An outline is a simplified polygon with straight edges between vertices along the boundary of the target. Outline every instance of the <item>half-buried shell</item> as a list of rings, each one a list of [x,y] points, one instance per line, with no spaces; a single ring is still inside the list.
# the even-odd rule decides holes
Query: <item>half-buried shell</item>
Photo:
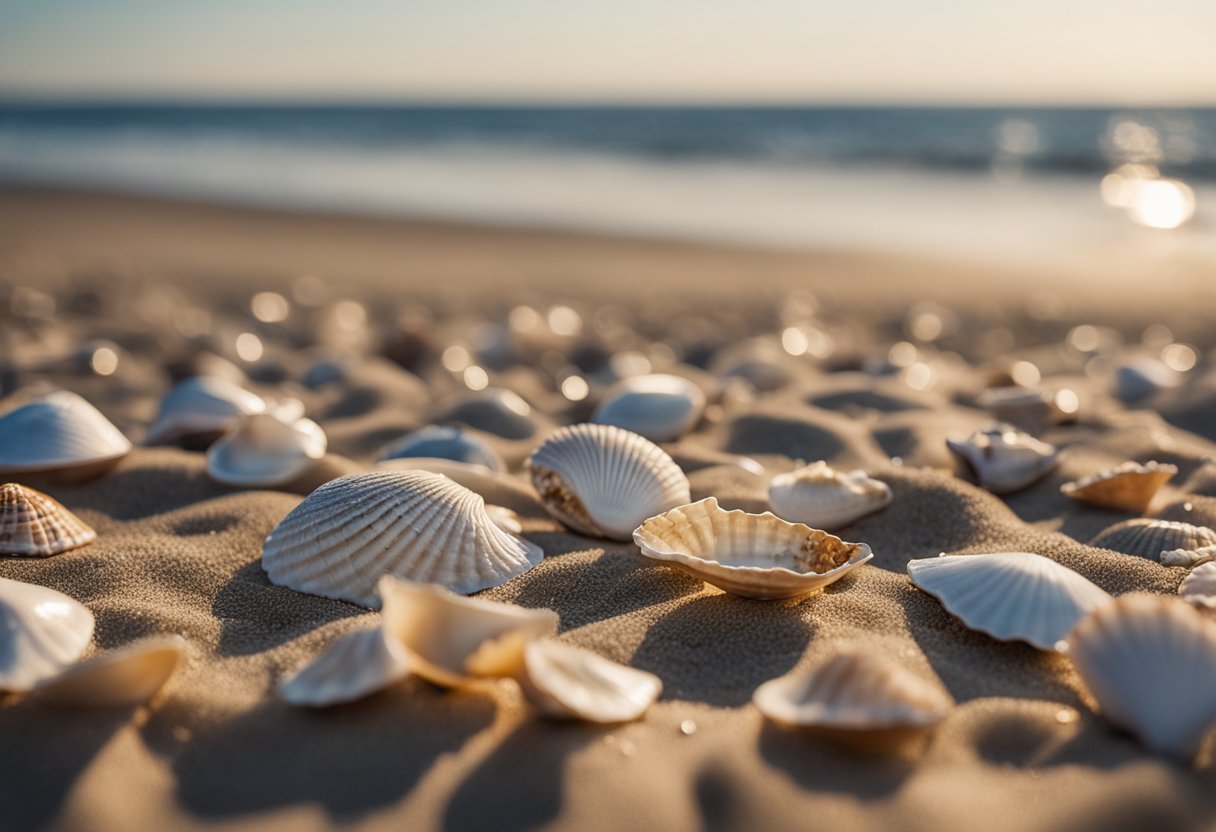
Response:
[[[30,693],[31,698],[44,703],[88,707],[129,707],[145,704],[164,686],[178,666],[186,651],[186,642],[178,635],[150,637],[102,654],[69,668],[59,675],[44,682]]]
[[[982,487],[996,494],[1012,493],[1030,485],[1054,469],[1058,460],[1058,451],[1054,447],[1010,426],[1000,426],[984,431],[977,431],[964,441],[958,442],[947,439],[947,448],[969,467]]]
[[[1064,494],[1092,505],[1139,513],[1145,511],[1159,490],[1178,470],[1176,466],[1152,461],[1142,464],[1129,461],[1113,469],[1088,476],[1079,480],[1063,484],[1060,490]]]
[[[841,472],[831,468],[825,461],[819,461],[772,478],[768,489],[769,502],[777,515],[787,520],[826,529],[846,526],[890,504],[892,500],[892,491],[885,483],[869,477],[864,471]]]
[[[325,455],[328,441],[323,430],[313,421],[305,418],[286,420],[268,411],[241,417],[232,431],[210,447],[207,454],[207,472],[211,478],[223,484],[240,487],[267,488],[288,483],[300,476]]]
[[[525,695],[534,706],[549,716],[599,723],[623,722],[638,719],[661,694],[662,681],[653,674],[613,662],[592,652],[550,639],[531,642],[525,649],[523,668],[518,680]]]
[[[676,439],[693,427],[700,418],[706,406],[706,397],[702,389],[688,379],[666,374],[653,374],[629,377],[619,382],[609,390],[593,415],[593,421],[600,424],[614,425],[641,435],[654,442],[664,442]]]
[[[80,657],[91,642],[94,627],[94,616],[86,607],[63,593],[37,585],[0,578],[0,691],[23,692],[60,673]]]
[[[291,704],[315,707],[324,707],[358,700],[388,687],[405,678],[410,672],[409,656],[404,647],[381,627],[348,633],[324,652],[279,685],[279,695]]]
[[[1148,518],[1135,518],[1112,525],[1093,538],[1088,545],[1152,559],[1163,558],[1163,553],[1179,550],[1193,550],[1216,545],[1216,532],[1211,529],[1182,522]]]
[[[76,393],[57,391],[26,403],[0,417],[0,475],[41,474],[53,473],[64,479],[83,480],[100,475],[115,466],[133,447],[126,437],[95,408]]]
[[[0,484],[0,554],[33,557],[48,557],[84,545],[96,539],[96,532],[53,498],[36,490],[13,483]]]
[[[434,458],[447,459],[474,465],[479,465],[494,471],[506,471],[506,466],[502,458],[488,443],[469,432],[454,426],[430,425],[408,434],[387,446],[378,457],[380,461],[401,458]]]
[[[1216,562],[1207,562],[1197,567],[1189,573],[1180,584],[1178,592],[1183,599],[1191,603],[1211,608],[1216,607]]]

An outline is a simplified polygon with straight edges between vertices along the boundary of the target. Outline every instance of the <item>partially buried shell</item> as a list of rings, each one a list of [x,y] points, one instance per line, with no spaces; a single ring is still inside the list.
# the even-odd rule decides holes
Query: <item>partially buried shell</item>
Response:
[[[55,473],[74,479],[84,479],[104,473],[130,452],[132,446],[125,436],[94,407],[75,393],[58,391],[22,405],[0,417],[0,475]]]
[[[1064,639],[1080,619],[1111,600],[1110,595],[1077,573],[1041,555],[1023,552],[968,555],[949,555],[908,561],[907,571],[914,584],[940,601],[945,609],[969,627],[999,640],[1024,641],[1044,651],[1063,651],[1067,649]]]
[[[281,683],[278,690],[281,698],[292,704],[316,707],[322,707],[354,701],[380,691],[405,678],[410,672],[409,657],[404,647],[380,626],[347,634],[312,661]]]
[[[1153,559],[1162,558],[1163,553],[1178,550],[1193,550],[1216,545],[1216,530],[1176,521],[1142,518],[1136,518],[1112,525],[1093,538],[1088,545]]]
[[[51,704],[90,707],[127,707],[140,705],[151,699],[167,682],[178,666],[186,650],[186,642],[179,635],[150,637],[100,655],[69,668],[59,675],[42,683],[30,693],[32,699]]]
[[[676,439],[694,426],[705,409],[706,399],[704,392],[695,384],[681,377],[665,374],[652,374],[627,378],[614,385],[597,408],[592,419],[595,423],[614,425],[634,432],[655,442],[663,442]]]
[[[763,600],[795,597],[820,590],[872,558],[870,547],[863,543],[848,543],[826,532],[782,520],[771,513],[757,514],[722,509],[714,497],[679,507],[645,521],[633,534],[643,556],[696,577],[735,595]]]
[[[41,586],[0,578],[0,691],[25,692],[45,680],[57,675],[81,656],[91,641],[94,628],[94,617],[86,607],[63,593]]]
[[[1183,599],[1191,603],[1211,608],[1216,607],[1216,562],[1207,562],[1197,567],[1186,576],[1181,583],[1178,591]]]
[[[452,426],[430,425],[408,434],[386,447],[379,456],[380,461],[401,458],[434,458],[447,459],[469,464],[480,465],[494,471],[506,471],[506,466],[500,455],[485,441],[462,429]]]
[[[538,564],[544,555],[540,548],[499,528],[486,513],[483,498],[443,476],[419,471],[352,474],[322,485],[301,503],[266,537],[261,562],[272,582],[296,590],[373,607],[378,606],[377,582],[384,574],[438,584],[466,594],[500,584]]]
[[[483,497],[486,502],[511,509],[519,513],[546,516],[547,512],[534,489],[522,479],[505,472],[491,470],[482,466],[440,458],[411,457],[383,460],[375,464],[376,469],[382,471],[427,471],[445,476]]]
[[[267,411],[267,403],[259,396],[225,379],[203,376],[185,379],[173,387],[162,400],[157,418],[147,434],[146,444],[153,445],[193,442],[208,444],[233,427],[242,417]]]
[[[1191,568],[1216,560],[1216,545],[1200,547],[1196,549],[1179,549],[1163,551],[1159,556],[1161,563],[1168,566],[1183,566]]]
[[[529,404],[516,393],[503,389],[488,389],[462,395],[436,415],[436,422],[457,422],[510,440],[520,440],[532,437],[538,428],[538,423]]]
[[[1150,749],[1186,760],[1193,758],[1216,717],[1216,625],[1180,599],[1148,594],[1128,594],[1099,609],[1081,622],[1069,637],[1072,662],[1107,719],[1136,735]]]
[[[96,539],[96,532],[54,499],[36,490],[13,483],[0,485],[0,554],[37,557],[47,557],[82,546]]]
[[[985,431],[977,431],[964,441],[947,440],[947,448],[969,467],[982,487],[997,494],[1012,493],[1028,486],[1043,477],[1057,465],[1058,452],[1054,447],[1010,426],[999,426]]]
[[[841,472],[831,468],[823,460],[790,472],[778,475],[771,480],[768,491],[769,501],[775,513],[785,519],[818,528],[837,528],[845,526],[885,507],[892,502],[892,490],[883,482],[869,477],[864,471]]]
[[[525,649],[523,667],[519,680],[526,697],[536,707],[549,716],[599,723],[627,722],[641,717],[662,692],[662,681],[653,674],[613,662],[592,652],[550,639],[531,642]]]
[[[326,434],[316,423],[308,419],[286,420],[270,412],[242,416],[232,431],[210,447],[207,456],[207,472],[210,477],[220,483],[241,487],[272,487],[290,482],[301,475],[324,456],[327,446]]]
[[[1159,490],[1179,470],[1173,465],[1151,461],[1143,464],[1127,462],[1113,469],[1095,474],[1061,486],[1061,493],[1092,505],[1139,513],[1145,511]]]
[[[533,483],[545,506],[554,517],[580,533],[626,541],[643,520],[691,500],[689,483],[683,472],[663,450],[642,436],[611,425],[580,424],[560,429],[535,450],[527,462]]]

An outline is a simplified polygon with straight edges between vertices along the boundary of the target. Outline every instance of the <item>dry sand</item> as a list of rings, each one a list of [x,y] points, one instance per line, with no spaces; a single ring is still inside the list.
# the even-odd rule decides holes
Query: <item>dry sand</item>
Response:
[[[0,701],[0,826],[5,829],[382,828],[739,829],[1209,829],[1216,820],[1216,774],[1155,757],[1093,713],[1067,660],[969,632],[906,580],[906,561],[943,552],[1035,550],[1074,568],[1110,592],[1174,592],[1184,572],[1082,543],[1126,514],[1084,507],[1058,494],[1059,483],[1128,458],[1174,462],[1182,470],[1152,508],[1162,516],[1216,524],[1216,493],[1205,457],[1216,456],[1213,384],[1202,379],[1153,403],[1184,432],[1148,409],[1125,411],[1103,395],[1104,384],[1080,377],[1074,386],[1088,395],[1081,425],[1052,427],[1041,436],[1066,448],[1060,471],[1004,501],[952,473],[942,440],[989,421],[970,398],[1012,355],[997,343],[981,370],[947,369],[936,391],[914,391],[894,379],[800,367],[789,385],[751,400],[729,397],[718,420],[668,448],[690,473],[694,500],[714,493],[727,506],[761,507],[765,481],[723,461],[722,452],[753,455],[773,474],[800,458],[866,466],[894,488],[894,503],[844,533],[873,546],[875,560],[819,595],[788,603],[740,600],[640,558],[635,547],[574,536],[544,516],[525,518],[525,533],[547,553],[540,566],[485,596],[559,612],[561,638],[660,675],[664,696],[639,723],[607,728],[549,722],[531,714],[508,681],[450,693],[414,680],[360,703],[323,712],[289,708],[272,695],[275,682],[342,634],[372,622],[377,614],[270,585],[258,561],[263,538],[301,498],[295,493],[233,490],[208,481],[201,453],[168,448],[138,449],[110,475],[89,483],[45,488],[99,531],[97,543],[44,561],[0,559],[0,575],[55,587],[84,602],[97,615],[96,647],[112,649],[146,633],[180,632],[193,644],[192,659],[152,707],[135,712],[78,712]],[[657,330],[706,311],[718,342],[772,327],[773,303],[793,286],[815,290],[854,361],[879,341],[899,339],[898,320],[908,300],[937,295],[972,317],[971,343],[1004,328],[1020,343],[1050,343],[1062,325],[995,302],[1051,287],[1057,314],[1143,325],[1165,308],[1158,293],[1133,306],[1058,275],[1025,276],[1016,293],[998,268],[840,253],[763,252],[665,243],[289,215],[63,192],[0,190],[0,284],[48,287],[62,303],[56,323],[13,325],[9,351],[26,365],[88,337],[111,337],[131,351],[115,376],[102,379],[65,371],[23,374],[80,391],[138,441],[169,382],[160,364],[180,346],[132,311],[160,284],[213,309],[223,332],[256,290],[287,286],[301,271],[319,273],[368,303],[374,315],[418,301],[451,313],[455,333],[472,314],[497,314],[524,300],[614,303],[635,310],[655,304]],[[920,757],[910,761],[860,758],[764,721],[748,701],[758,684],[847,647],[862,647],[939,677],[959,703]],[[297,351],[271,349],[255,375],[264,390],[298,394],[330,435],[336,471],[368,463],[382,443],[441,414],[457,387],[439,371],[418,379],[380,358],[360,362],[346,379],[313,391],[294,383],[309,362]],[[538,371],[517,368],[497,379],[529,398],[541,413],[535,437],[491,440],[516,465],[549,427],[587,415],[547,390]],[[1178,332],[1200,331],[1209,295],[1190,298],[1168,322]],[[1202,271],[1174,275],[1180,286],[1201,285]],[[93,298],[81,288],[113,287],[112,297]]]

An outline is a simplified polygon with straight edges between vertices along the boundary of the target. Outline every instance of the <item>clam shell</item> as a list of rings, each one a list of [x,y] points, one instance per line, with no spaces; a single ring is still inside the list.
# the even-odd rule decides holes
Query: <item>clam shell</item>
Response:
[[[467,594],[503,583],[535,566],[544,557],[541,548],[501,530],[486,513],[483,498],[443,476],[421,471],[354,474],[325,483],[301,503],[266,537],[261,562],[272,582],[296,590],[373,607],[378,606],[377,581],[386,574],[441,585]]]
[[[780,517],[817,528],[837,528],[845,526],[890,504],[893,498],[891,490],[885,483],[867,476],[864,471],[858,470],[846,473],[834,470],[822,460],[775,477],[770,481],[768,496],[774,512]]]
[[[30,693],[31,700],[60,705],[103,707],[127,707],[141,705],[149,700],[164,686],[178,666],[186,651],[186,642],[178,635],[150,637],[98,656],[69,668],[61,674],[42,683]]]
[[[1160,563],[1169,566],[1183,566],[1191,568],[1216,560],[1216,545],[1189,549],[1177,549],[1160,552]]]
[[[599,723],[612,723],[639,719],[662,692],[662,681],[653,674],[613,662],[592,652],[550,639],[529,643],[525,649],[523,668],[519,681],[526,697],[536,707],[549,716]]]
[[[940,601],[944,608],[970,628],[1002,641],[1024,641],[1041,650],[1062,652],[1066,649],[1065,638],[1082,617],[1112,600],[1109,594],[1077,573],[1041,555],[1023,552],[969,555],[949,555],[908,561],[907,571],[914,584]]]
[[[146,440],[147,445],[171,444],[196,436],[217,436],[229,430],[244,416],[265,412],[268,404],[261,397],[229,381],[215,377],[197,376],[183,381],[174,386],[162,400],[157,418],[149,430]]]
[[[525,649],[529,643],[556,631],[559,616],[551,610],[526,608],[480,599],[462,597],[436,586],[415,583],[387,576],[379,583],[379,594],[383,601],[383,629],[404,647],[409,655],[411,669],[418,675],[440,686],[453,687],[479,677],[516,677],[523,666]]]
[[[81,656],[90,643],[94,628],[94,617],[86,607],[68,596],[46,587],[0,578],[0,691],[25,692],[45,680],[57,675]]]
[[[503,389],[488,389],[473,393],[465,394],[437,415],[436,422],[457,422],[479,430],[512,440],[528,439],[536,433],[538,424],[529,404],[516,393]]]
[[[312,661],[281,683],[278,689],[280,697],[291,704],[315,707],[324,707],[358,700],[388,687],[410,675],[409,657],[404,647],[380,627],[348,633]]]
[[[211,478],[223,484],[241,487],[272,487],[290,482],[298,477],[324,456],[327,446],[326,434],[316,423],[308,419],[284,420],[268,411],[242,417],[231,431],[209,448],[207,455],[207,472]]]
[[[977,431],[963,442],[947,440],[948,449],[965,463],[974,474],[981,486],[996,494],[1012,493],[1028,486],[1044,476],[1056,466],[1059,452],[1053,447],[1009,426],[999,426],[985,431]]]
[[[96,532],[54,499],[34,489],[11,483],[0,485],[0,554],[39,557],[51,556],[86,544],[96,539]]]
[[[654,442],[671,441],[683,435],[697,423],[706,406],[706,396],[699,386],[683,378],[665,373],[630,377],[619,382],[611,388],[595,411],[592,419],[594,423],[613,425],[636,433]]]
[[[385,448],[381,453],[379,460],[414,457],[447,459],[469,464],[479,465],[494,471],[506,471],[506,466],[502,458],[488,443],[474,435],[457,427],[430,425],[408,434]]]
[[[376,469],[382,471],[427,471],[443,475],[480,495],[489,503],[508,508],[520,513],[546,515],[546,511],[534,489],[527,483],[512,475],[483,467],[448,459],[412,457],[386,460],[376,463]]]
[[[1211,608],[1216,607],[1216,562],[1207,562],[1197,567],[1189,573],[1180,584],[1178,592],[1183,599],[1191,603]]]
[[[49,472],[70,472],[79,478],[97,475],[109,469],[130,452],[132,446],[125,436],[94,407],[74,392],[57,391],[22,405],[0,417],[0,475],[29,474]]]
[[[558,430],[533,452],[527,463],[533,483],[548,511],[562,523],[584,534],[627,541],[635,529],[646,519],[691,500],[690,487],[685,474],[663,450],[643,437],[615,426],[583,423]]]
[[[1176,466],[1152,461],[1142,464],[1127,461],[1113,469],[1088,476],[1079,480],[1063,484],[1060,489],[1062,493],[1092,505],[1139,513],[1145,511],[1158,491],[1178,470]]]
[[[776,599],[800,596],[826,587],[873,557],[870,547],[863,543],[848,543],[828,533],[800,524],[790,523],[768,512],[759,515],[722,509],[713,496],[648,519],[634,532],[634,540],[645,557],[679,570],[738,596],[760,599]]]
[[[1107,719],[1135,734],[1151,750],[1188,760],[1193,757],[1216,718],[1216,625],[1180,599],[1148,594],[1128,594],[1117,599],[1085,618],[1068,637],[1072,662]]]
[[[1195,550],[1203,547],[1216,545],[1216,530],[1181,522],[1147,518],[1136,518],[1112,525],[1093,538],[1088,545],[1108,549],[1126,554],[1137,555],[1157,560],[1166,552],[1177,550]]]

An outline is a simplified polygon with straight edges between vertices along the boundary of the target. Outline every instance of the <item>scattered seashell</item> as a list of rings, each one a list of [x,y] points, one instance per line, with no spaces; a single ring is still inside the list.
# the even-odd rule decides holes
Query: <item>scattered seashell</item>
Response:
[[[488,503],[508,508],[520,513],[547,516],[547,512],[534,489],[527,483],[513,475],[449,459],[412,457],[386,460],[376,463],[376,469],[383,471],[401,471],[420,470],[444,475],[472,491],[481,495]]]
[[[47,557],[82,546],[96,539],[96,532],[53,498],[36,490],[13,483],[0,485],[0,554],[39,557]]]
[[[1216,717],[1216,625],[1178,598],[1135,593],[1119,597],[1085,618],[1068,638],[1073,664],[1107,719],[1136,735],[1151,750],[1187,760],[1193,758]]]
[[[409,655],[411,668],[416,674],[438,685],[452,688],[478,677],[517,677],[522,667],[525,649],[530,642],[555,633],[559,617],[551,610],[526,608],[487,600],[462,597],[436,586],[416,583],[387,576],[378,583],[379,594],[383,602],[383,628],[403,646]]]
[[[1142,464],[1127,461],[1113,469],[1088,476],[1076,481],[1063,484],[1060,490],[1064,494],[1092,505],[1139,513],[1145,511],[1158,491],[1178,470],[1176,466],[1152,461]]]
[[[186,641],[178,635],[150,637],[100,655],[69,668],[59,675],[42,683],[29,693],[31,698],[49,704],[98,707],[127,707],[141,705],[151,699],[167,682],[186,653]]]
[[[155,445],[197,441],[209,443],[229,430],[244,416],[265,412],[268,404],[261,397],[229,381],[215,377],[197,376],[185,380],[174,386],[162,400],[158,416],[147,435],[146,444]]]
[[[518,678],[525,695],[534,706],[549,716],[598,723],[624,722],[639,719],[662,692],[662,681],[653,674],[611,661],[592,652],[550,639],[528,643],[524,653],[523,669]]]
[[[1148,357],[1138,357],[1121,365],[1115,370],[1114,387],[1115,394],[1122,402],[1129,403],[1139,401],[1148,398],[1160,390],[1178,386],[1180,378],[1178,373],[1159,360]]]
[[[1178,549],[1161,552],[1159,557],[1162,564],[1169,566],[1183,566],[1191,568],[1216,560],[1216,545],[1200,547],[1196,549]]]
[[[513,391],[502,389],[489,389],[465,394],[438,415],[434,422],[455,422],[511,440],[528,439],[536,433],[539,426],[529,404]]]
[[[533,452],[527,463],[533,483],[544,505],[555,518],[576,531],[599,537],[626,540],[645,519],[691,501],[690,486],[684,473],[662,449],[643,437],[615,426],[583,423],[558,430]]]
[[[794,369],[799,366],[772,338],[757,337],[734,345],[714,356],[710,369],[716,374],[725,378],[740,378],[757,391],[766,392],[775,390],[790,382],[794,377]]]
[[[777,476],[771,480],[768,491],[769,502],[777,515],[793,522],[803,523],[815,528],[841,528],[889,505],[893,499],[891,490],[884,482],[868,477],[862,469],[847,473],[834,470],[823,460]]]
[[[1024,641],[1041,650],[1062,652],[1066,649],[1065,638],[1082,617],[1112,600],[1109,594],[1077,573],[1041,555],[1023,552],[968,555],[943,555],[936,558],[915,559],[908,561],[907,570],[913,584],[937,599],[947,611],[961,620],[967,627],[1003,641]]]
[[[86,607],[63,593],[37,585],[0,578],[0,691],[25,692],[45,680],[57,675],[81,656],[90,643],[94,628],[94,617]]]
[[[500,584],[532,568],[544,557],[541,548],[501,530],[486,513],[483,498],[443,476],[421,471],[354,474],[328,482],[308,496],[266,537],[261,562],[272,582],[295,590],[373,607],[378,604],[377,581],[386,574],[445,586],[465,594]]]
[[[1118,552],[1155,559],[1162,557],[1163,553],[1178,550],[1195,550],[1203,547],[1216,545],[1216,532],[1211,529],[1182,522],[1148,518],[1136,518],[1112,525],[1093,538],[1088,545],[1112,550]]]
[[[448,459],[468,464],[479,465],[494,471],[506,471],[506,466],[500,455],[485,441],[470,433],[457,427],[430,425],[408,434],[390,445],[382,451],[379,460],[414,457]]]
[[[636,433],[654,442],[670,441],[678,438],[692,428],[700,418],[706,406],[706,397],[701,388],[687,379],[667,374],[652,374],[631,377],[620,381],[608,391],[605,398],[596,409],[592,419],[595,423],[613,425]]]
[[[380,627],[348,633],[312,661],[279,685],[279,696],[290,704],[317,707],[323,707],[355,701],[382,690],[403,679],[410,673],[409,657],[404,647]]]
[[[65,391],[57,391],[28,402],[0,417],[0,475],[35,474],[56,472],[78,480],[97,476],[114,467],[133,448],[127,438],[93,406],[77,394]]]
[[[978,396],[977,403],[1000,421],[1025,426],[1042,426],[1062,421],[1076,414],[1061,408],[1059,398],[1061,393],[1035,387],[1007,386],[985,390]]]
[[[297,478],[324,456],[327,446],[326,434],[316,423],[308,419],[283,420],[273,413],[263,412],[241,417],[232,430],[209,448],[207,455],[207,474],[221,484],[242,487],[271,487],[287,483]]]
[[[679,570],[738,596],[760,599],[777,599],[801,596],[828,586],[873,557],[870,547],[863,543],[848,543],[828,533],[800,524],[790,523],[770,513],[757,514],[723,510],[713,496],[648,519],[633,534],[643,556]]]
[[[1211,608],[1216,608],[1216,562],[1207,562],[1193,569],[1181,582],[1178,592],[1188,602]]]
[[[1053,447],[1009,426],[999,426],[985,431],[976,431],[966,441],[958,442],[947,439],[947,447],[971,469],[981,486],[996,494],[1012,493],[1028,486],[1044,476],[1056,466],[1059,452]]]

